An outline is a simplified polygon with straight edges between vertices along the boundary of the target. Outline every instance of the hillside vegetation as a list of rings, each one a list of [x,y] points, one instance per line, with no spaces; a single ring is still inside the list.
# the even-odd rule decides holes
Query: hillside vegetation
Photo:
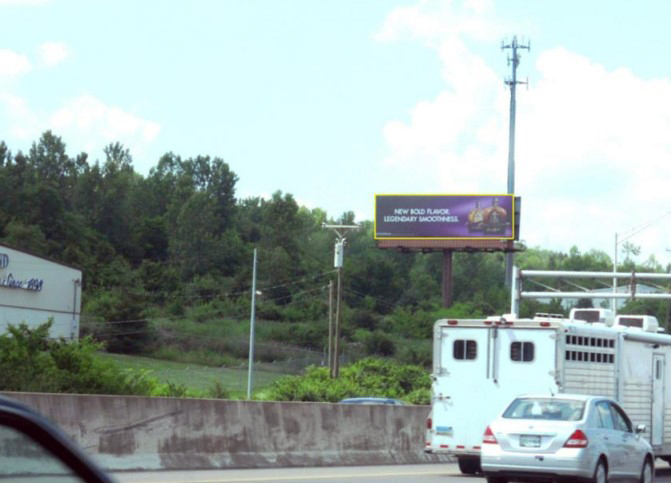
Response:
[[[332,215],[321,209],[300,207],[292,195],[278,190],[268,198],[236,196],[237,174],[222,158],[205,155],[188,158],[166,152],[145,177],[134,170],[131,152],[117,142],[106,146],[103,159],[92,161],[86,153],[67,154],[65,141],[48,130],[26,152],[13,153],[3,141],[0,148],[0,242],[83,269],[82,334],[87,342],[110,352],[143,355],[167,360],[233,368],[245,364],[248,348],[253,249],[258,249],[257,360],[279,373],[297,372],[310,365],[323,365],[328,344],[329,282],[336,280],[333,268],[333,233],[321,227],[323,223],[359,223],[361,228],[348,234],[345,257],[342,344],[344,365],[369,356],[430,367],[432,324],[439,317],[474,317],[508,312],[511,297],[503,284],[504,260],[500,253],[455,253],[453,265],[454,307],[440,308],[442,253],[404,253],[377,249],[373,236],[373,222],[355,219],[353,212]],[[533,247],[515,257],[519,267],[536,269],[612,271],[612,259],[602,251],[573,248],[567,254]],[[620,271],[664,271],[652,256],[640,264],[638,247],[624,243]],[[653,314],[666,324],[668,303],[660,301],[632,302],[627,311]],[[556,299],[549,304],[524,301],[521,315],[530,315],[538,311],[558,313],[567,311]],[[576,280],[581,286],[595,286],[592,280]],[[557,288],[569,288],[558,280]]]

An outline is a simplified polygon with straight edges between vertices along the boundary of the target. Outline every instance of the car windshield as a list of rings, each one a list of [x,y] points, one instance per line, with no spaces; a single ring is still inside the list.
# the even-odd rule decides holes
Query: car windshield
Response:
[[[538,419],[560,421],[577,421],[582,419],[585,405],[585,401],[549,398],[518,398],[513,401],[503,414],[503,418],[508,419]]]

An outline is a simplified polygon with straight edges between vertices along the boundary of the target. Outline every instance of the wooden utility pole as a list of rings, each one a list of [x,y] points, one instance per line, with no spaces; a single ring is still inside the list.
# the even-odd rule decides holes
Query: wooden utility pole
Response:
[[[329,372],[332,373],[333,363],[333,353],[334,355],[333,346],[334,339],[333,328],[333,282],[331,279],[329,282],[329,311],[328,316],[329,320],[328,343],[328,362]]]
[[[359,225],[331,225],[323,224],[322,227],[332,229],[336,235],[336,239],[334,253],[334,266],[337,271],[337,290],[335,324],[335,333],[333,347],[333,359],[330,368],[330,374],[333,379],[339,377],[339,344],[342,313],[341,307],[342,303],[342,293],[343,275],[345,235],[348,230],[358,229]]]

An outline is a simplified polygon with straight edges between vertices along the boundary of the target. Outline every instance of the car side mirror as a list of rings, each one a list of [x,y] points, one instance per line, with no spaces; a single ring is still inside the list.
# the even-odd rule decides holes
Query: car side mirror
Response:
[[[635,430],[636,434],[640,434],[646,431],[646,425],[644,424],[640,424],[638,425],[637,425]]]

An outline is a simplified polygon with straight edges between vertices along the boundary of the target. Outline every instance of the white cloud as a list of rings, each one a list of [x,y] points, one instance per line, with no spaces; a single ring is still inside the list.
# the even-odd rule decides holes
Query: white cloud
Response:
[[[23,6],[42,5],[50,3],[51,0],[0,0],[0,6]]]
[[[118,141],[125,145],[135,155],[144,151],[147,146],[155,139],[160,130],[160,124],[143,119],[114,106],[110,106],[90,95],[83,95],[68,102],[48,118],[47,125],[56,132],[61,133],[66,139],[82,143],[80,149],[90,153],[98,150],[108,143]]]
[[[69,50],[66,44],[61,42],[45,42],[39,46],[39,54],[41,62],[48,67],[56,66],[68,58],[70,54]]]
[[[4,107],[6,130],[12,137],[20,141],[29,142],[37,140],[43,131],[50,130],[65,139],[72,153],[84,151],[95,160],[97,154],[102,152],[102,148],[112,142],[120,142],[128,148],[135,159],[141,158],[160,132],[160,124],[144,119],[114,106],[110,106],[90,95],[84,95],[68,101],[53,113],[45,113],[33,108],[26,100],[18,96],[6,93],[0,93],[0,106]]]
[[[602,249],[611,254],[614,234],[671,210],[671,101],[671,80],[663,79],[644,80],[625,68],[609,70],[598,63],[560,47],[541,52],[535,65],[524,65],[532,80],[529,90],[518,89],[516,152],[516,194],[522,195],[522,237],[530,244],[563,251],[576,244],[581,250]],[[382,128],[389,150],[382,162],[386,173],[407,182],[411,193],[422,182],[424,192],[467,193],[505,192],[507,185],[509,90],[502,85],[506,72],[498,63],[494,69],[472,46],[473,41],[486,39],[496,51],[504,27],[493,22],[490,2],[420,2],[417,6],[393,10],[375,38],[383,41],[418,40],[435,52],[442,64],[443,91],[431,100],[419,100],[406,119],[391,120]],[[671,238],[671,216],[630,240],[643,247],[642,259],[653,253],[664,263],[670,258],[664,253]],[[419,173],[414,179],[406,174],[411,172]],[[488,32],[498,33],[493,40]]]
[[[465,0],[461,9],[454,5],[463,3],[450,0],[421,0],[414,6],[396,8],[390,13],[381,29],[375,34],[374,38],[379,41],[392,41],[401,40],[407,37],[421,40],[431,45],[442,37],[454,37],[465,35],[478,40],[494,39],[498,40],[501,35],[500,25],[492,20],[491,15],[494,11],[493,1],[487,0]]]
[[[32,67],[30,62],[27,57],[7,49],[0,49],[0,79],[10,79],[26,73],[30,71]]]

